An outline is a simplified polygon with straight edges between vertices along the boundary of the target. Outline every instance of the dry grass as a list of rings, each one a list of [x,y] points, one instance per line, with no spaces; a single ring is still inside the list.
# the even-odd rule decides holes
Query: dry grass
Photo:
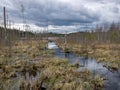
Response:
[[[96,62],[100,62],[105,63],[105,66],[110,69],[117,70],[118,70],[118,69],[120,66],[120,54],[119,56],[120,52],[120,44],[115,44],[103,43],[99,44],[95,43],[87,45],[87,47],[85,47],[84,43],[83,45],[74,41],[74,43],[70,41],[68,41],[67,44],[68,51],[73,52],[80,55],[84,56],[88,55],[86,56],[94,58],[98,61]],[[58,44],[59,42],[59,47],[63,49],[64,51],[64,45],[61,39],[60,41],[59,39]]]
[[[41,43],[41,40],[40,42],[36,41],[32,41],[28,42],[21,41],[19,42],[18,42],[12,47],[11,52],[11,57],[7,57],[7,50],[8,50],[5,46],[3,50],[3,51],[0,52],[0,63],[1,67],[0,78],[0,89],[3,90],[7,89],[8,90],[12,89],[29,90],[39,90],[43,88],[47,88],[49,90],[78,90],[89,89],[91,90],[97,87],[96,85],[95,84],[91,75],[89,71],[87,70],[86,70],[79,72],[77,70],[79,64],[76,60],[75,64],[72,65],[68,63],[68,60],[64,59],[57,58],[53,58],[52,55],[54,52],[49,50],[47,51],[45,50],[45,46],[46,42]],[[6,57],[6,63],[4,60]],[[37,75],[36,77],[36,73],[40,73]],[[26,77],[30,79],[30,80],[26,79]],[[25,76],[28,74],[29,74],[29,76]],[[99,85],[99,80],[97,82]],[[33,76],[34,77],[36,78],[33,79]],[[31,80],[32,77],[33,80]],[[95,86],[96,86],[96,87],[92,87]]]

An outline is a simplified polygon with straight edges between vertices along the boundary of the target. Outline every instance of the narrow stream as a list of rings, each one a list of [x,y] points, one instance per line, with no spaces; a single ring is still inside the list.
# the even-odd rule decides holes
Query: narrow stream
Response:
[[[102,66],[104,65],[101,63],[97,63],[95,59],[87,58],[89,59],[83,58],[85,57],[78,56],[73,53],[71,53],[67,54],[63,52],[63,51],[59,49],[57,45],[53,42],[49,42],[48,45],[49,48],[50,46],[50,49],[54,49],[54,53],[55,51],[54,56],[56,57],[63,58],[67,58],[71,64],[75,62],[77,60],[79,61],[80,67],[78,70],[86,69],[86,68],[92,72],[94,74],[92,75],[98,74],[102,76],[103,78],[108,79],[104,81],[104,86],[103,90],[120,90],[120,67],[118,71],[114,71],[112,72],[106,68]]]
[[[76,62],[76,60],[79,61],[80,67],[79,66],[78,71],[82,70],[87,69],[91,71],[93,75],[99,74],[102,77],[106,79],[108,79],[104,81],[104,86],[103,90],[120,90],[120,67],[118,71],[111,71],[109,70],[105,67],[102,66],[105,64],[101,63],[97,63],[95,59],[88,58],[88,59],[85,58],[81,56],[79,56],[73,53],[68,53],[70,54],[65,53],[60,49],[59,48],[55,43],[56,42],[49,42],[47,47],[49,48],[47,49],[53,49],[54,51],[54,57],[65,58],[66,58],[70,61],[68,62],[72,64]],[[37,72],[28,72],[28,71],[17,73],[17,77],[11,81],[13,81],[14,82],[9,85],[11,85],[11,89],[8,87],[5,86],[8,84],[3,84],[2,88],[5,90],[13,90],[14,87],[14,90],[20,90],[21,81],[25,81],[24,80],[26,81],[26,85],[30,83],[34,83],[37,79],[38,81],[39,75],[40,77],[40,72],[38,71],[40,71],[38,68]],[[28,59],[26,66],[29,66],[29,64],[31,65],[32,63],[36,63],[32,61],[28,61],[30,60]],[[1,69],[0,72],[2,72]],[[26,69],[27,71],[27,68]]]

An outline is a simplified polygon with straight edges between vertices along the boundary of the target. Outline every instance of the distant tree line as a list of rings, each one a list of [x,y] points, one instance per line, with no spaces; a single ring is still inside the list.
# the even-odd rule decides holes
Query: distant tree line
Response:
[[[14,41],[23,40],[38,39],[44,39],[50,37],[60,37],[65,36],[63,34],[51,33],[45,33],[39,32],[41,33],[34,32],[28,31],[30,30],[26,31],[23,31],[15,29],[7,29],[5,33],[5,29],[2,27],[0,27],[0,44],[4,44],[6,39],[7,41],[7,43],[16,42]]]
[[[112,23],[108,29],[105,29],[101,26],[96,26],[96,28],[90,31],[87,31],[75,33],[69,34],[67,37],[68,41],[74,41],[72,42],[82,43],[80,44],[85,43],[89,44],[98,43],[120,43],[120,28],[118,24]]]
[[[57,41],[60,45],[64,43],[64,47],[68,48],[72,47],[71,48],[75,47],[76,49],[76,47],[82,49],[87,52],[88,46],[92,47],[94,50],[96,46],[99,45],[108,45],[111,50],[113,50],[117,49],[117,45],[120,44],[120,28],[119,24],[117,24],[113,22],[111,25],[107,26],[99,26],[97,25],[94,29],[90,30],[83,31],[67,34],[67,36],[65,37],[59,38],[59,40]],[[65,42],[67,42],[67,43],[65,46]],[[69,46],[66,46],[67,45]]]

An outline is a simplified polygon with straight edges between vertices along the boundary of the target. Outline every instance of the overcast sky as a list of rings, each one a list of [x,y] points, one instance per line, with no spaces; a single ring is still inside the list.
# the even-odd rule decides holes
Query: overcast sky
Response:
[[[96,24],[107,23],[116,22],[120,22],[120,0],[1,0],[0,7],[0,17],[2,17],[3,13],[3,6],[7,6],[6,7],[9,17],[9,19],[15,22],[16,25],[22,23],[22,18],[21,5],[25,6],[24,7],[24,15],[27,23],[28,23],[32,26],[36,27],[38,29],[42,29],[42,27],[47,25],[47,20],[49,25],[50,30],[56,30],[56,32],[58,32],[57,30],[62,31],[66,30],[72,32],[70,31],[75,31],[75,28],[80,26],[76,26],[76,25],[83,24],[92,24],[90,25]]]

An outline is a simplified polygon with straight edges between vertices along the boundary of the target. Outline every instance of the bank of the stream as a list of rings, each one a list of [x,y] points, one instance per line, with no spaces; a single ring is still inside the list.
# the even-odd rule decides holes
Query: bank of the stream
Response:
[[[79,63],[78,62],[74,62],[74,64],[69,63],[69,59],[61,58],[60,58],[60,54],[58,50],[60,49],[50,50],[46,49],[45,45],[46,47],[47,42],[39,41],[20,41],[11,47],[10,52],[9,51],[9,47],[5,47],[1,49],[0,58],[0,90],[59,90],[84,90],[82,89],[89,90],[102,90],[103,86],[103,78],[102,78],[98,75],[93,76],[91,72],[87,69],[82,69],[82,67],[79,67]],[[80,70],[80,68],[83,70],[78,71],[78,67]],[[59,56],[57,56],[57,52],[59,55]]]
[[[76,49],[76,51],[74,51],[70,50],[74,47],[68,48],[68,51],[70,52],[66,53],[65,54],[64,47],[60,47],[64,45],[63,44],[59,47],[62,49],[59,49],[55,50],[56,54],[55,52],[55,56],[59,57],[64,58],[66,57],[69,61],[70,63],[74,63],[76,59],[77,60],[78,60],[79,63],[81,67],[77,70],[82,70],[86,68],[95,75],[98,74],[104,78],[104,88],[102,89],[107,90],[119,90],[120,88],[120,75],[119,60],[116,60],[119,62],[115,63],[117,62],[115,61],[114,60],[119,57],[118,53],[116,53],[116,58],[114,58],[115,53],[113,50],[114,55],[113,53],[113,56],[112,56],[106,56],[110,54],[106,51],[107,52],[104,52],[104,48],[107,48],[103,46],[103,49],[100,48],[94,52],[95,54],[94,56],[92,52],[89,52],[92,50],[88,50],[88,54],[87,58],[85,54],[87,53],[82,54],[79,52],[80,53],[76,52],[80,50],[81,49]],[[111,59],[109,60],[105,60],[109,58],[108,57],[110,58],[111,57]],[[100,59],[102,60],[103,58],[103,61],[100,61]],[[118,63],[117,67],[116,68],[116,63],[117,65]],[[101,51],[98,50],[102,49],[101,50]]]

